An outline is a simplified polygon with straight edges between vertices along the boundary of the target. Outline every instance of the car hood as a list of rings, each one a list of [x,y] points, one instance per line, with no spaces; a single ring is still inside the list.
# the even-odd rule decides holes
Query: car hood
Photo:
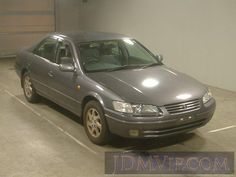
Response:
[[[190,77],[185,74],[181,73],[162,65],[163,66],[158,66],[141,69],[122,70],[110,72],[104,72],[88,73],[88,77],[94,80],[103,86],[109,89],[119,96],[125,101],[132,103],[136,103],[151,104],[160,106],[164,105],[191,100],[201,98],[207,90],[205,86],[196,80]]]

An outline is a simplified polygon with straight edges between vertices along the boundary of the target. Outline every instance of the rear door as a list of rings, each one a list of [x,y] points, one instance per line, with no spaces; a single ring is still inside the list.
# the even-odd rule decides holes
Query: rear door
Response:
[[[49,82],[52,75],[50,68],[51,64],[54,64],[56,60],[56,53],[58,44],[58,40],[56,38],[51,37],[47,38],[40,43],[33,52],[34,53],[32,65],[31,63],[31,77],[33,81],[33,83],[35,87],[38,91],[43,93],[45,95],[49,95],[50,97],[50,93],[52,92],[52,90],[48,85]]]

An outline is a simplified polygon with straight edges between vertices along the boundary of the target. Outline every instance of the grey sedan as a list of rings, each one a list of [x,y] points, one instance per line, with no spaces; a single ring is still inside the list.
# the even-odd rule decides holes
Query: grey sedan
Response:
[[[196,80],[184,74],[167,67],[162,62],[162,56],[153,54],[135,39],[119,34],[88,32],[76,32],[74,33],[57,33],[46,36],[44,39],[32,47],[19,52],[15,65],[17,73],[20,77],[25,96],[28,101],[33,103],[38,101],[41,96],[48,98],[57,104],[71,111],[83,119],[83,124],[86,132],[89,138],[93,143],[101,145],[107,143],[113,133],[122,137],[141,138],[149,138],[167,136],[190,131],[206,124],[212,117],[214,113],[216,105],[211,93],[207,87]]]

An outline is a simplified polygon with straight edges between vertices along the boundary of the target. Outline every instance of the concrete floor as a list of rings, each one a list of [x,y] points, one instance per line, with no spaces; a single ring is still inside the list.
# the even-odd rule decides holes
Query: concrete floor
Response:
[[[217,101],[217,110],[212,120],[205,126],[189,134],[166,138],[149,140],[131,140],[120,138],[115,139],[111,144],[101,147],[93,144],[89,141],[80,122],[79,118],[64,109],[45,99],[40,103],[36,104],[31,104],[27,103],[23,95],[19,80],[14,71],[14,59],[0,59],[0,177],[67,177],[90,176],[104,176],[104,152],[111,151],[143,150],[150,151],[236,151],[236,93],[216,88],[211,88],[213,94]],[[230,127],[227,129],[220,130],[225,127]],[[195,175],[185,175],[187,176],[197,176]],[[211,175],[201,175],[204,176],[213,176]],[[175,175],[179,177],[184,175]],[[235,175],[226,175],[230,177]]]

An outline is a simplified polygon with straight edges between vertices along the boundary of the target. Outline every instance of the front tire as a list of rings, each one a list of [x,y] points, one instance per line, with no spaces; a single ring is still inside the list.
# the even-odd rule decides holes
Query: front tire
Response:
[[[37,93],[32,83],[30,76],[28,72],[26,72],[23,74],[22,81],[22,85],[25,97],[26,98],[28,102],[35,103],[39,101],[40,97]]]
[[[96,101],[89,101],[85,106],[83,114],[83,118],[84,126],[86,133],[88,137],[94,144],[101,145],[107,144],[110,139],[110,135],[108,127],[106,121],[104,113],[101,105]]]

